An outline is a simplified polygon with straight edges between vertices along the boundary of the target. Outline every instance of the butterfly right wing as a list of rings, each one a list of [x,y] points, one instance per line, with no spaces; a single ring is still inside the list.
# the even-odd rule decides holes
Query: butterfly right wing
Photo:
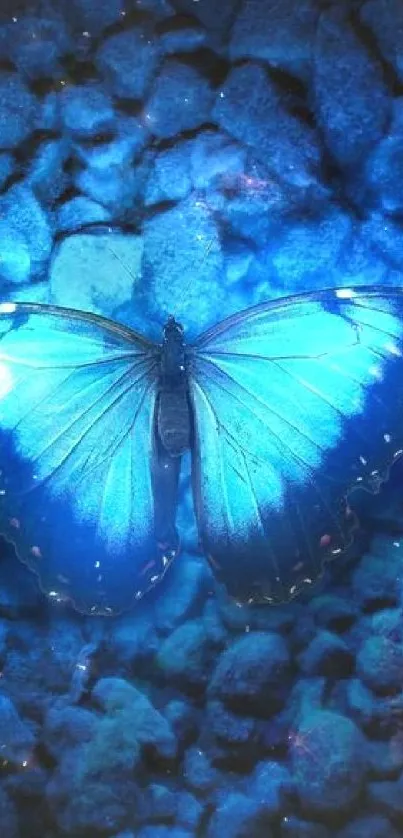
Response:
[[[154,443],[154,421],[157,392],[158,347],[125,328],[103,318],[59,308],[24,304],[0,306],[0,532],[15,545],[18,556],[38,575],[42,589],[53,599],[68,599],[82,612],[109,614],[125,610],[161,577],[176,551],[176,538],[173,521],[177,474],[174,467],[164,469]],[[165,501],[159,488],[162,472],[165,480]],[[155,491],[159,495],[157,516]]]

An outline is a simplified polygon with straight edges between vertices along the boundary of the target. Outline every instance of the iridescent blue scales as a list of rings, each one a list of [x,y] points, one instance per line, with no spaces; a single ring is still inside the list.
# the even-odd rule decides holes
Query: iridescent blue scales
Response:
[[[350,541],[355,522],[347,503],[348,494],[357,486],[376,491],[403,447],[403,290],[374,287],[323,291],[259,305],[225,320],[183,348],[182,369],[186,400],[182,399],[181,420],[187,403],[190,432],[194,499],[201,543],[216,575],[239,601],[277,603],[291,598],[318,579],[327,560],[339,554]],[[38,575],[41,587],[52,598],[71,601],[80,612],[114,615],[128,608],[161,579],[178,550],[175,517],[180,458],[164,448],[160,428],[168,439],[171,430],[161,412],[167,389],[162,373],[164,349],[125,327],[90,314],[38,305],[5,303],[0,306],[0,532],[15,545],[18,556]]]

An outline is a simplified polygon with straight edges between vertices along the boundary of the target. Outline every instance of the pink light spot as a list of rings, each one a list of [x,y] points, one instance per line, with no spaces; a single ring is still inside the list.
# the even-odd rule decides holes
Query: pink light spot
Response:
[[[320,539],[320,547],[325,548],[329,546],[331,542],[332,538],[329,534],[324,534]]]
[[[155,566],[155,562],[154,560],[150,560],[140,572],[140,575],[143,576]]]
[[[20,523],[19,519],[15,518],[11,518],[9,522],[11,527],[12,527],[16,529],[20,529]]]

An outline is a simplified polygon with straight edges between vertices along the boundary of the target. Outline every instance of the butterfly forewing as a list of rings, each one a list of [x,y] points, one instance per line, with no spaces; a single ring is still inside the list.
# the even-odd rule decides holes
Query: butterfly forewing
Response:
[[[376,490],[403,446],[403,294],[401,289],[363,288],[325,291],[268,303],[238,314],[205,333],[188,350],[190,392],[195,428],[193,479],[196,510],[202,543],[214,569],[232,594],[240,600],[275,602],[285,601],[319,578],[326,560],[339,554],[350,541],[355,522],[345,499],[356,486]]]
[[[154,417],[157,388],[158,348],[131,331],[104,319],[64,309],[24,304],[0,306],[0,532],[15,544],[18,555],[38,575],[42,589],[53,599],[70,599],[79,610],[91,613],[116,613],[128,607],[162,576],[174,552],[174,544],[161,543],[155,527],[153,475],[158,469],[154,440]],[[163,510],[159,510],[159,521],[164,521]],[[170,534],[174,528],[164,522]]]

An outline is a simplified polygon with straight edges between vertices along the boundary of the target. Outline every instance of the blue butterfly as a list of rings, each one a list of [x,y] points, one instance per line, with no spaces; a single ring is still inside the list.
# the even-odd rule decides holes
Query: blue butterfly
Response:
[[[91,314],[49,306],[5,303],[0,306],[0,532],[15,545],[18,556],[38,575],[41,587],[51,599],[70,600],[80,612],[112,615],[128,608],[162,578],[180,548],[175,523],[181,454],[190,448],[196,514],[202,546],[216,575],[238,601],[278,603],[289,599],[321,577],[325,561],[339,554],[350,541],[355,522],[346,498],[356,486],[376,492],[403,445],[403,289],[372,288],[325,290],[261,304],[226,319],[187,345],[180,325],[171,317],[165,325],[160,346],[121,325]]]

